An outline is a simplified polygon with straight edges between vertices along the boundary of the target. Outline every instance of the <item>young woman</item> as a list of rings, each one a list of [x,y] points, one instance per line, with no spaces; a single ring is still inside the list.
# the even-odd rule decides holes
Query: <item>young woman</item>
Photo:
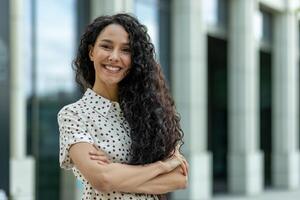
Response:
[[[179,147],[182,143],[182,131],[179,124],[179,118],[175,110],[174,103],[167,88],[159,65],[155,60],[155,52],[145,26],[139,23],[137,19],[127,14],[117,14],[110,16],[102,16],[97,18],[89,25],[82,37],[77,56],[74,63],[77,81],[85,91],[83,97],[76,102],[62,108],[58,114],[58,119],[60,135],[60,164],[62,168],[73,169],[75,176],[83,182],[85,187],[82,199],[99,199],[106,200],[123,199],[140,200],[158,199],[159,195],[179,189],[185,188],[187,183],[188,165],[185,159],[179,152]]]

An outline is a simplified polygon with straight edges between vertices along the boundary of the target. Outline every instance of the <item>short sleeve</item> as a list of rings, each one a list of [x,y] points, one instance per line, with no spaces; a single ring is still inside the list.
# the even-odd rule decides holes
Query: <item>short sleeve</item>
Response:
[[[83,142],[85,142],[93,144],[94,142],[91,136],[88,132],[85,122],[82,119],[78,114],[78,113],[73,110],[69,107],[64,107],[59,111],[58,116],[59,133],[60,153],[59,157],[60,165],[61,167],[65,169],[70,169],[74,166],[70,158],[69,153],[70,146],[76,143]]]

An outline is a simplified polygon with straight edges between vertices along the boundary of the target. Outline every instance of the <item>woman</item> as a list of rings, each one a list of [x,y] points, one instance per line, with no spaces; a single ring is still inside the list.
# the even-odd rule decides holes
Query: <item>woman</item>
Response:
[[[73,169],[75,176],[83,182],[85,187],[82,199],[158,199],[159,195],[186,187],[188,164],[177,148],[182,144],[182,131],[179,124],[179,118],[175,110],[173,101],[166,86],[159,66],[154,58],[155,54],[153,45],[150,40],[145,26],[139,23],[137,19],[127,14],[117,14],[110,16],[102,16],[97,18],[89,25],[82,37],[77,56],[74,63],[77,81],[86,92],[80,100],[61,109],[58,115],[58,119],[60,134],[60,164],[62,168]]]

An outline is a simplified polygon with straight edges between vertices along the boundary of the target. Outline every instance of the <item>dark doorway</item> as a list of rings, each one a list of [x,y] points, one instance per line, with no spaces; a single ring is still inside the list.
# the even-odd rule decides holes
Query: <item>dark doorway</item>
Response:
[[[227,42],[224,40],[215,38],[208,36],[208,50],[207,54],[208,58],[208,149],[212,152],[213,156],[213,193],[222,193],[227,192],[227,151],[228,147],[227,142]]]
[[[271,103],[272,97],[272,74],[271,65],[272,67],[271,59],[272,61],[271,54],[268,52],[260,51],[260,147],[264,154],[264,175],[265,187],[270,187],[272,182],[271,171],[272,162],[271,158],[272,148],[272,126],[271,122],[272,122],[271,118],[272,112],[271,106],[272,102]]]

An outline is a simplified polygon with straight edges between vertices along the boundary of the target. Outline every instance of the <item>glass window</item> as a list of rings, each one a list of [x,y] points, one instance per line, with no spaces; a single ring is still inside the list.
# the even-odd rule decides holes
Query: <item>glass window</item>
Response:
[[[255,18],[255,34],[257,39],[265,46],[271,46],[272,44],[272,26],[273,28],[272,21],[272,14],[269,12],[262,10],[261,10],[257,12]]]
[[[170,42],[171,36],[170,38],[171,23],[170,18],[171,14],[170,7],[170,0],[135,0],[135,6],[134,10],[135,14],[141,22],[147,26],[148,32],[155,47],[157,57],[162,67],[165,76],[168,82],[170,82],[170,66],[169,68],[170,62]]]
[[[217,5],[218,0],[209,0],[211,1],[208,1],[204,4],[203,8],[203,12],[206,23],[210,24],[211,25],[217,25],[218,21],[218,17],[217,12],[218,14]]]
[[[222,26],[220,27],[225,28],[227,27],[228,17],[228,1],[226,0],[208,0],[210,1],[205,1],[205,3],[203,5],[203,10],[204,18],[207,24],[215,26]]]
[[[158,31],[159,27],[158,22],[158,1],[156,0],[136,0],[135,3],[135,8],[134,12],[141,22],[141,23],[145,24],[148,29],[148,32],[155,47],[156,52],[159,57],[158,40]]]
[[[56,2],[48,0],[45,1],[37,0],[37,19],[36,23],[37,39],[37,53],[36,57],[37,61],[37,91],[38,95],[44,96],[52,93],[63,92],[71,92],[74,88],[74,80],[72,70],[70,66],[74,53],[74,49],[75,30],[74,21],[75,9],[74,0],[65,0]]]
[[[263,28],[263,17],[261,12],[259,11],[258,10],[255,14],[254,21],[254,31],[255,37],[258,41],[262,39],[263,35],[262,26]]]
[[[267,42],[270,43],[272,42],[272,14],[268,12],[262,11],[263,24],[262,31],[263,35],[262,33],[262,39]]]
[[[76,32],[76,0],[33,0],[28,2],[25,7],[27,13],[25,17],[28,30],[26,28],[25,33],[29,35],[26,48],[28,57],[33,59],[26,60],[26,65],[28,81],[27,90],[27,117],[28,153],[34,155],[36,162],[36,198],[45,200],[49,199],[59,199],[60,193],[60,169],[58,163],[59,143],[58,136],[57,113],[63,106],[73,101],[76,94],[76,85],[74,79],[74,74],[71,65],[74,56]]]

